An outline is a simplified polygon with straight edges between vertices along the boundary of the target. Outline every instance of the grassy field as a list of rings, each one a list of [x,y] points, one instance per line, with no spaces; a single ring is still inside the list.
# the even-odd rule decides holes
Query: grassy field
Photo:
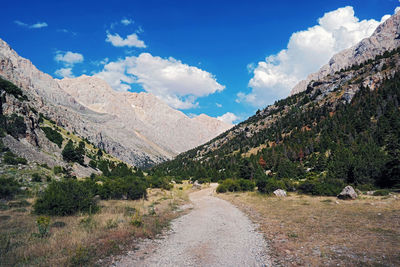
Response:
[[[171,191],[156,189],[149,190],[148,199],[135,201],[125,200],[116,200],[100,201],[101,211],[95,214],[89,215],[85,214],[63,217],[51,217],[49,234],[44,237],[38,235],[37,216],[31,213],[31,206],[34,199],[22,199],[0,203],[0,266],[79,266],[94,265],[99,259],[103,259],[101,266],[105,264],[109,255],[115,255],[134,248],[136,239],[144,237],[153,237],[169,224],[172,219],[180,215],[179,205],[187,202],[191,184],[176,185]]]
[[[331,197],[315,197],[293,194],[285,198],[280,198],[264,195],[254,192],[240,193],[217,194],[222,198],[231,202],[247,214],[256,223],[269,241],[271,253],[276,265],[281,266],[400,266],[400,196],[375,197],[362,195],[359,199],[351,201],[344,201]]]

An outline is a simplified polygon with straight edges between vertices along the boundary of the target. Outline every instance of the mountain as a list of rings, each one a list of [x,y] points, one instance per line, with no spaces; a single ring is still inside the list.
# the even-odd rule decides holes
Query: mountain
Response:
[[[300,189],[308,193],[334,195],[339,193],[345,183],[370,188],[376,186],[387,187],[400,186],[400,50],[398,40],[400,15],[396,14],[379,27],[370,40],[366,39],[354,47],[364,47],[369,43],[367,51],[378,51],[373,58],[360,56],[357,60],[349,61],[348,56],[351,50],[347,50],[334,56],[335,62],[347,62],[348,67],[322,75],[308,83],[305,90],[278,101],[262,110],[258,111],[255,115],[205,144],[179,155],[173,160],[159,165],[152,170],[155,174],[198,179],[199,181],[243,178],[257,181],[259,190],[268,193],[270,188]],[[385,40],[395,40],[388,45],[388,50],[377,40],[381,40],[378,34],[384,32]],[[239,188],[230,182],[231,189]]]
[[[292,95],[306,90],[308,84],[313,80],[315,81],[327,76],[356,64],[359,64],[382,54],[386,51],[390,51],[396,48],[400,45],[400,12],[398,12],[383,23],[379,25],[371,36],[362,40],[362,41],[352,47],[342,51],[332,57],[329,63],[320,68],[318,72],[310,74],[306,79],[298,83],[292,90],[290,94]]]
[[[210,117],[201,116],[201,119],[190,118],[181,112],[171,108],[153,95],[146,93],[115,92],[105,81],[95,77],[83,76],[77,78],[58,80],[38,70],[30,61],[19,56],[7,43],[0,39],[0,77],[10,81],[20,88],[32,101],[33,108],[69,131],[76,133],[118,158],[135,166],[144,167],[170,159],[179,153],[199,145],[207,141],[231,127],[231,126]],[[33,141],[32,145],[36,145]]]

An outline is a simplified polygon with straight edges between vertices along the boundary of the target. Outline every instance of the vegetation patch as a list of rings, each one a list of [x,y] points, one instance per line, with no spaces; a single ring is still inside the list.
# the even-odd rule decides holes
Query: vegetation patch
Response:
[[[55,130],[50,127],[41,127],[42,131],[44,132],[46,136],[50,141],[54,143],[60,148],[61,148],[63,141],[64,140],[62,136],[59,132]]]

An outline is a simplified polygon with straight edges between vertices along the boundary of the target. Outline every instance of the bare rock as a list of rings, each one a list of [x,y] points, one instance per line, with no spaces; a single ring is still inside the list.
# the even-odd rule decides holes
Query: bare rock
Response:
[[[276,196],[281,197],[286,197],[287,195],[286,191],[281,189],[278,189],[273,192]]]
[[[349,199],[356,199],[358,196],[353,187],[351,186],[346,186],[342,191],[337,197],[340,199],[346,200]]]
[[[355,64],[359,64],[369,59],[373,59],[377,55],[383,54],[385,51],[389,51],[400,46],[400,12],[398,12],[383,23],[379,25],[371,36],[362,40],[357,44],[336,54],[330,59],[329,63],[323,66],[316,72],[311,74],[304,80],[298,83],[292,90],[290,94],[292,95],[306,90],[308,85],[312,80],[316,81],[325,77]],[[352,96],[353,95],[349,94],[344,96],[347,100],[351,100]]]
[[[197,180],[193,183],[193,184],[192,188],[195,189],[201,189],[201,184],[199,184]]]

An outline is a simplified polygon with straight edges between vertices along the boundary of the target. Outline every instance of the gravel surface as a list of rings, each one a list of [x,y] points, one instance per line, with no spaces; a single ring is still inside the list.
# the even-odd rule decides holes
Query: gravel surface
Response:
[[[146,244],[147,251],[143,253],[143,248],[139,248],[139,251],[129,253],[113,266],[271,266],[270,260],[268,254],[267,244],[262,235],[256,231],[256,227],[244,214],[231,204],[223,200],[213,196],[216,186],[214,183],[211,187],[191,194],[190,199],[194,206],[193,210],[189,213],[173,221],[171,226],[171,230],[161,239],[153,241],[153,244]]]

